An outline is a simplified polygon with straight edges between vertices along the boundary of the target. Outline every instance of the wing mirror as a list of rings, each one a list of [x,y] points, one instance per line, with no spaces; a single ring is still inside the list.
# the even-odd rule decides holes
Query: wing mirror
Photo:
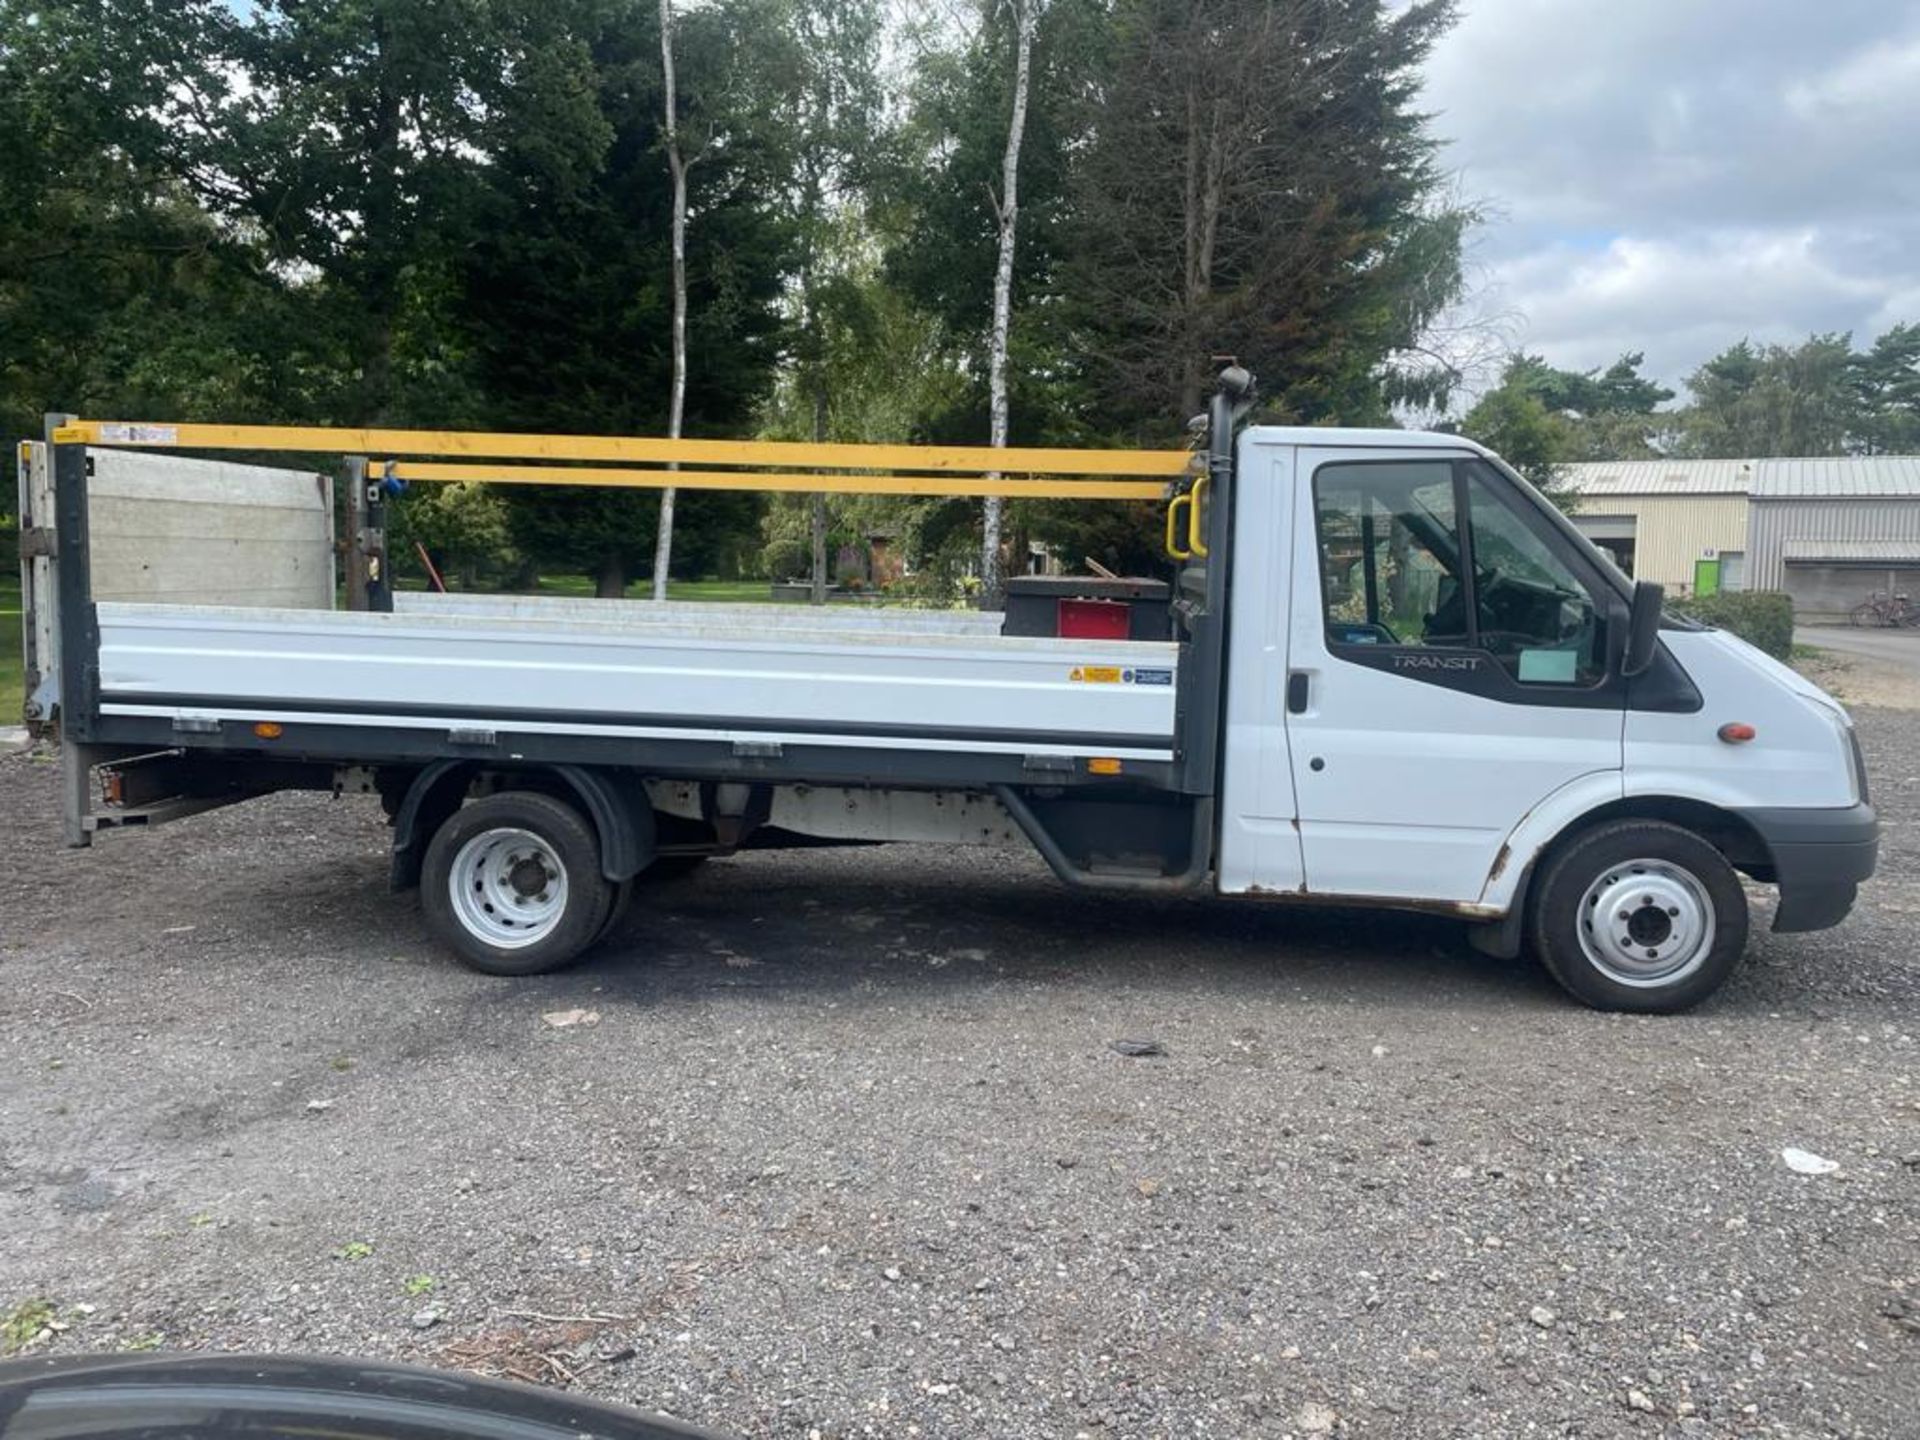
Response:
[[[1664,586],[1644,580],[1634,584],[1628,619],[1626,644],[1621,664],[1621,674],[1627,678],[1639,676],[1649,669],[1654,659],[1663,612]]]

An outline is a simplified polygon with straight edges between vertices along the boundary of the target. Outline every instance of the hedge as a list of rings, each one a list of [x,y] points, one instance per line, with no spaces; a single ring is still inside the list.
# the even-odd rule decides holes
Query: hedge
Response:
[[[1728,630],[1770,655],[1783,661],[1789,658],[1793,642],[1794,620],[1791,598],[1786,593],[1775,591],[1733,591],[1669,601],[1668,609],[1703,624]]]

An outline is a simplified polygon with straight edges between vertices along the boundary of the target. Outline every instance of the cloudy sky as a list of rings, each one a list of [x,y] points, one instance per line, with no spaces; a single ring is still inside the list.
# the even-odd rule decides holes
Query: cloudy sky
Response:
[[[1462,195],[1492,212],[1475,245],[1476,312],[1502,317],[1509,339],[1568,368],[1600,366],[1627,350],[1645,350],[1648,371],[1672,382],[1739,337],[1794,341],[1815,330],[1852,330],[1861,341],[1902,320],[1920,320],[1920,0],[1461,0],[1463,16],[1430,60],[1426,97]]]

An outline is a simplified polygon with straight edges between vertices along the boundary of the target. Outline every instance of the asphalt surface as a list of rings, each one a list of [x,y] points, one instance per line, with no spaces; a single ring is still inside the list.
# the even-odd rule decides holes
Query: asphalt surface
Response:
[[[653,892],[599,958],[564,975],[513,983],[465,973],[420,940],[413,899],[385,893],[385,830],[371,805],[291,795],[69,852],[58,847],[53,767],[32,755],[0,761],[0,1337],[58,1324],[34,1349],[217,1348],[364,1354],[531,1376],[758,1436],[1911,1436],[1920,1433],[1920,761],[1920,712],[1863,707],[1858,718],[1888,831],[1882,871],[1845,928],[1820,936],[1758,936],[1749,962],[1723,994],[1689,1017],[1628,1019],[1577,1009],[1532,964],[1482,958],[1443,920],[1069,896],[1033,860],[914,848],[744,856]],[[1787,1146],[1838,1163],[1829,1174],[1796,1174]],[[1123,1056],[1117,1040],[1156,1040],[1164,1056]],[[598,1020],[555,1029],[542,1017],[574,1009]]]
[[[1869,659],[1909,675],[1920,674],[1920,629],[1862,628],[1835,626],[1800,626],[1795,637],[1804,644]]]

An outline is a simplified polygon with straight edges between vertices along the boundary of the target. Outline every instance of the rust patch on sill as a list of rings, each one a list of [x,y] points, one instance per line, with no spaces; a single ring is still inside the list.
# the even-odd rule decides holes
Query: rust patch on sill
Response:
[[[1511,846],[1503,842],[1493,862],[1487,878],[1488,888],[1503,875],[1511,856]]]
[[[1508,911],[1502,907],[1481,902],[1458,902],[1415,897],[1341,895],[1309,893],[1304,884],[1296,889],[1280,890],[1254,886],[1224,898],[1245,898],[1325,906],[1333,908],[1389,909],[1433,914],[1477,921],[1504,919]]]

